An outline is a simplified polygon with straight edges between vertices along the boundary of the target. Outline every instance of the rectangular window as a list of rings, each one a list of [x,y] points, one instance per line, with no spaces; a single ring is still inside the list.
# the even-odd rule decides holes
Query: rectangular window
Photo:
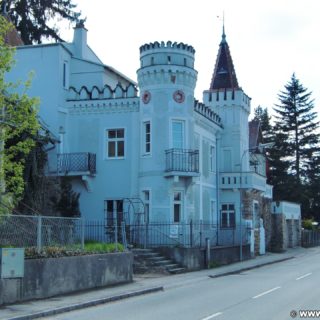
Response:
[[[214,146],[210,146],[210,170],[211,172],[215,172],[216,171],[215,168],[215,148]]]
[[[143,196],[144,208],[145,218],[145,222],[149,222],[150,214],[150,203],[151,201],[150,196],[150,192],[149,190],[145,190],[143,191],[142,192]]]
[[[235,228],[236,223],[235,222],[235,208],[234,204],[222,204],[221,217],[221,228]]]
[[[183,197],[182,192],[178,191],[179,192],[174,192],[173,207],[173,221],[174,223],[178,223],[181,222],[183,206]]]
[[[151,152],[151,125],[150,121],[148,121],[143,123],[143,135],[144,139],[143,146],[143,154],[150,154]]]
[[[106,226],[108,227],[112,227],[116,226],[120,227],[122,222],[123,222],[123,201],[121,200],[105,200],[105,214]]]
[[[63,88],[68,89],[69,85],[69,72],[68,63],[69,62],[65,61],[63,63]]]
[[[184,122],[182,121],[173,121],[172,124],[172,148],[183,149],[184,147]]]
[[[125,154],[125,138],[124,129],[110,129],[106,131],[107,139],[107,157],[110,158],[123,158]]]

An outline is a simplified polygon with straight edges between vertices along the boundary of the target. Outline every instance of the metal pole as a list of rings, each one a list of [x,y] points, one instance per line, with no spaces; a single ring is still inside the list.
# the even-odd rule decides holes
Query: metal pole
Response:
[[[210,266],[210,259],[211,261],[210,252],[210,238],[206,238],[206,260],[208,270]]]
[[[191,219],[190,222],[190,247],[193,247],[193,224]]]
[[[85,220],[83,219],[80,220],[81,228],[81,250],[84,250],[85,244],[84,245],[85,231]]]
[[[37,227],[37,253],[40,253],[42,248],[42,217],[40,216],[38,216]]]

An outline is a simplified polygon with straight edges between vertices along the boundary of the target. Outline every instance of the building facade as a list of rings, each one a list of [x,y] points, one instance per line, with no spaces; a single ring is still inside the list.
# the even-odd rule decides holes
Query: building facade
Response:
[[[39,96],[41,101],[39,114],[50,130],[61,141],[49,153],[48,174],[69,177],[75,191],[80,193],[80,208],[82,216],[89,220],[104,220],[107,226],[125,224],[171,224],[166,235],[168,239],[175,239],[185,232],[185,224],[194,223],[194,228],[201,226],[202,235],[212,239],[212,243],[219,245],[245,241],[246,237],[251,239],[252,252],[261,250],[260,241],[261,230],[267,227],[271,211],[272,189],[266,182],[265,158],[259,147],[262,142],[257,125],[249,125],[250,99],[239,86],[224,29],[210,86],[203,93],[203,102],[195,101],[194,92],[197,80],[197,72],[194,68],[195,52],[193,47],[182,43],[170,42],[154,42],[140,47],[140,66],[137,72],[137,83],[101,61],[87,44],[87,31],[81,22],[75,29],[73,42],[25,46],[18,46],[16,52],[16,67],[8,74],[8,79],[24,78],[31,70],[35,73],[30,91],[31,96]],[[250,235],[246,229],[249,225],[251,229]]]

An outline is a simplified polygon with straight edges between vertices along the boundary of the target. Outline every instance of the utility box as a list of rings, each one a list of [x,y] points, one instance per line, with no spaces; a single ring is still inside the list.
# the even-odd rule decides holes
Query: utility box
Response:
[[[24,277],[24,248],[0,248],[0,278],[20,278]]]

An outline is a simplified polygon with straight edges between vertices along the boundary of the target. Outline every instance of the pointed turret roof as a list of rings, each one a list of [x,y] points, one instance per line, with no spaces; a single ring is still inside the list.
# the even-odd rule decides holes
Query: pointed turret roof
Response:
[[[9,16],[6,12],[1,13],[1,14],[12,26],[12,28],[5,34],[4,41],[6,45],[11,46],[19,46],[24,45],[24,44],[17,30],[13,25],[11,20]]]
[[[239,87],[234,67],[229,47],[226,38],[224,24],[223,27],[222,38],[220,44],[215,67],[210,86],[210,91],[222,89],[238,89]]]

